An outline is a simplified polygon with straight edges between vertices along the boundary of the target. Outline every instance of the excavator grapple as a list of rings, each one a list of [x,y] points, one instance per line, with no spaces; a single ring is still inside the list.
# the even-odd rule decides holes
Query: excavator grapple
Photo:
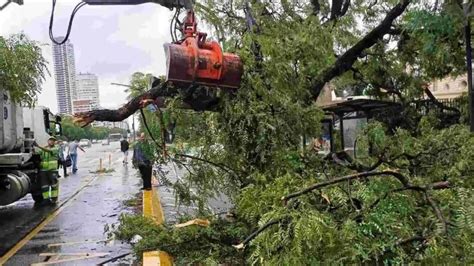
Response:
[[[167,80],[172,82],[180,86],[199,85],[214,87],[233,89],[237,89],[240,85],[243,68],[241,60],[238,55],[227,53],[223,53],[219,44],[215,41],[210,41],[206,40],[207,34],[203,33],[197,31],[197,24],[192,10],[187,13],[186,21],[183,24],[184,38],[177,42],[169,44],[165,44],[165,51],[167,58]]]
[[[52,32],[55,3],[53,0],[53,8],[50,23],[50,37],[53,42],[59,45],[65,43],[69,36],[73,18],[75,13],[86,4],[91,5],[135,5],[147,3],[155,3],[170,8],[177,8],[176,18],[182,8],[187,10],[186,20],[182,23],[178,23],[184,37],[181,40],[165,45],[165,51],[167,58],[167,80],[172,82],[177,85],[183,87],[196,85],[232,89],[237,89],[240,85],[243,68],[241,60],[237,55],[223,52],[218,42],[206,40],[208,34],[197,31],[197,24],[193,7],[195,0],[82,0],[75,8],[71,17],[67,33],[62,41],[57,41],[54,37]],[[12,2],[23,2],[18,0]]]

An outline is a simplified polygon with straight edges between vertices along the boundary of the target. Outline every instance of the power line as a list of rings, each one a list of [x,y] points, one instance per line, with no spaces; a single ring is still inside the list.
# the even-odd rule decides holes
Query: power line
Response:
[[[56,4],[56,0],[52,0],[52,9],[50,18],[49,31],[49,36],[52,42],[58,45],[61,45],[65,43],[69,38],[71,31],[74,18],[79,9],[86,5],[87,3],[83,1],[77,4],[72,12],[70,17],[66,34],[62,41],[58,41],[56,40],[53,33],[54,15]]]

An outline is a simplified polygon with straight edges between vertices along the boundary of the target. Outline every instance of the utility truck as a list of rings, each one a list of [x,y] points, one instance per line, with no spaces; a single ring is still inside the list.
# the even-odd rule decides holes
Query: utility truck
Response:
[[[33,143],[35,142],[43,146],[47,144],[47,140],[52,136],[58,136],[62,134],[61,117],[52,114],[48,108],[42,107],[27,108],[11,101],[9,92],[0,88],[0,206],[8,205],[17,201],[30,193],[36,202],[40,202],[43,200],[40,187],[38,174],[40,161],[39,155],[34,152]]]

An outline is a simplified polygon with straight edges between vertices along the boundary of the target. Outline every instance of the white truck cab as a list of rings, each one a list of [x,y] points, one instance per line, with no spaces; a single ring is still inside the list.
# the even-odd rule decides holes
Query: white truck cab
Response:
[[[7,205],[12,203],[22,198],[29,193],[32,193],[34,201],[41,201],[42,197],[37,193],[39,189],[37,174],[39,169],[38,156],[34,154],[33,143],[36,142],[40,145],[46,145],[48,139],[52,136],[59,136],[62,134],[61,121],[61,117],[53,115],[48,108],[39,106],[31,108],[23,107],[19,104],[13,103],[7,91],[0,89],[0,206]]]

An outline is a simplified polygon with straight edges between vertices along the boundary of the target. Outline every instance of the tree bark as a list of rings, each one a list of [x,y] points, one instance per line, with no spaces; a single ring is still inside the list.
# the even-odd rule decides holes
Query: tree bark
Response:
[[[191,109],[197,111],[215,111],[219,102],[219,98],[205,88],[199,87],[177,88],[165,82],[158,85],[131,100],[120,108],[115,110],[107,109],[92,110],[92,111],[80,113],[75,115],[74,121],[84,127],[95,121],[106,121],[115,122],[124,120],[140,109],[145,107],[145,103],[150,104],[150,102],[145,100],[153,100],[155,105],[159,108],[166,107],[166,99],[181,95],[183,99],[180,108],[185,109]]]
[[[349,8],[351,3],[350,0],[332,0],[331,12],[330,17],[328,21],[334,21],[343,16],[346,14]]]
[[[334,20],[340,16],[341,11],[343,4],[343,0],[332,0],[331,12],[330,19],[331,21]]]
[[[314,16],[315,14],[315,16],[319,14],[321,8],[321,4],[320,6],[319,0],[312,0],[310,1],[312,5],[312,12]]]
[[[267,223],[254,232],[249,235],[246,239],[239,244],[233,246],[237,249],[244,249],[246,246],[247,245],[261,233],[271,226],[278,224],[284,219],[282,218],[274,220],[273,220]]]

